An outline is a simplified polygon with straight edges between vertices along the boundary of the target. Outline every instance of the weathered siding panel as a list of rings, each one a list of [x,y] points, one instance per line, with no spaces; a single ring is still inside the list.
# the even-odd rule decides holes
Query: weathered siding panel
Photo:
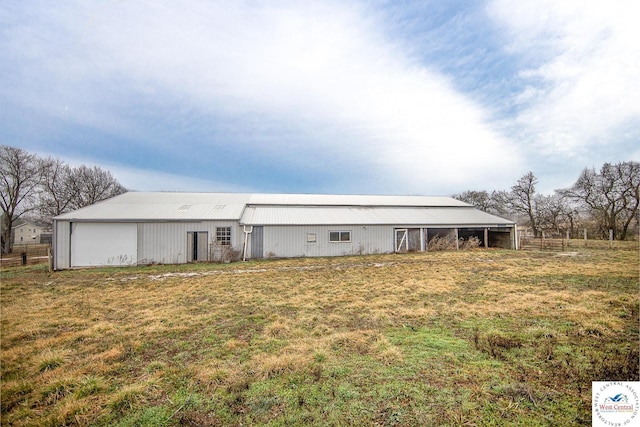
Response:
[[[199,224],[173,222],[163,223],[139,223],[139,264],[144,264],[157,263],[164,264],[185,263],[187,260],[187,231],[204,231]]]
[[[214,242],[216,238],[216,227],[231,227],[231,246],[237,250],[242,250],[243,238],[242,228],[235,221],[200,221],[196,222],[156,222],[140,223],[138,231],[139,241],[139,264],[148,264],[153,263],[168,264],[187,263],[187,232],[208,232],[209,243]]]
[[[264,257],[302,257],[325,256],[338,256],[364,254],[386,253],[393,252],[394,227],[385,226],[373,226],[351,225],[337,226],[264,226]],[[329,231],[351,231],[351,242],[329,242]],[[315,233],[315,242],[310,240]]]
[[[55,223],[53,233],[54,231],[54,267],[56,270],[61,269],[65,269],[70,267],[70,225],[69,221],[63,221],[57,220]]]

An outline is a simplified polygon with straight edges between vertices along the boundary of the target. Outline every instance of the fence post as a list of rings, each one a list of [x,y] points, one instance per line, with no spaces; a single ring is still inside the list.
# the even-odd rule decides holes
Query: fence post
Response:
[[[613,229],[609,229],[609,245],[611,250],[613,247],[613,243],[614,231]]]
[[[587,230],[588,229],[584,228],[584,246],[587,247]]]
[[[22,252],[21,254],[21,258],[22,266],[28,265],[27,264],[27,254],[26,252]]]

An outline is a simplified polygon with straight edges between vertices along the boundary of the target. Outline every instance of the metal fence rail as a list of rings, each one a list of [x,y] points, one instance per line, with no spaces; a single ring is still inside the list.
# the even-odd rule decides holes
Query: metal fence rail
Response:
[[[564,239],[556,239],[534,238],[524,238],[520,240],[520,249],[525,250],[547,250],[564,251],[567,246],[567,241]]]

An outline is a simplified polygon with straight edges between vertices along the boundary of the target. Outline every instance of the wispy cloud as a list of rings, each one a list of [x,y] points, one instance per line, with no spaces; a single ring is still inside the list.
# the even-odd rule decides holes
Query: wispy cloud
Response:
[[[514,124],[519,127],[519,133],[523,139],[549,154],[587,157],[590,150],[620,141],[616,139],[637,143],[640,133],[636,127],[640,114],[638,73],[640,69],[640,46],[637,42],[638,33],[636,17],[640,14],[640,4],[634,1],[615,1],[607,2],[593,1],[579,2],[494,0],[488,8],[489,14],[497,24],[505,28],[510,42],[506,46],[509,53],[519,57],[523,64],[519,77],[523,83],[524,88],[514,102],[518,104],[519,113]]]

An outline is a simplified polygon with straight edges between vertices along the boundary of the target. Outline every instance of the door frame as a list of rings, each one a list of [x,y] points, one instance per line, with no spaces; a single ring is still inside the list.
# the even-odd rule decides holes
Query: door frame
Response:
[[[209,248],[208,231],[187,231],[187,257],[186,261],[188,262],[209,261]]]
[[[408,252],[409,248],[408,243],[408,228],[394,228],[394,235],[395,238],[394,243],[394,248],[396,253]],[[399,239],[398,239],[401,234],[403,236]],[[404,245],[404,251],[402,246]]]

